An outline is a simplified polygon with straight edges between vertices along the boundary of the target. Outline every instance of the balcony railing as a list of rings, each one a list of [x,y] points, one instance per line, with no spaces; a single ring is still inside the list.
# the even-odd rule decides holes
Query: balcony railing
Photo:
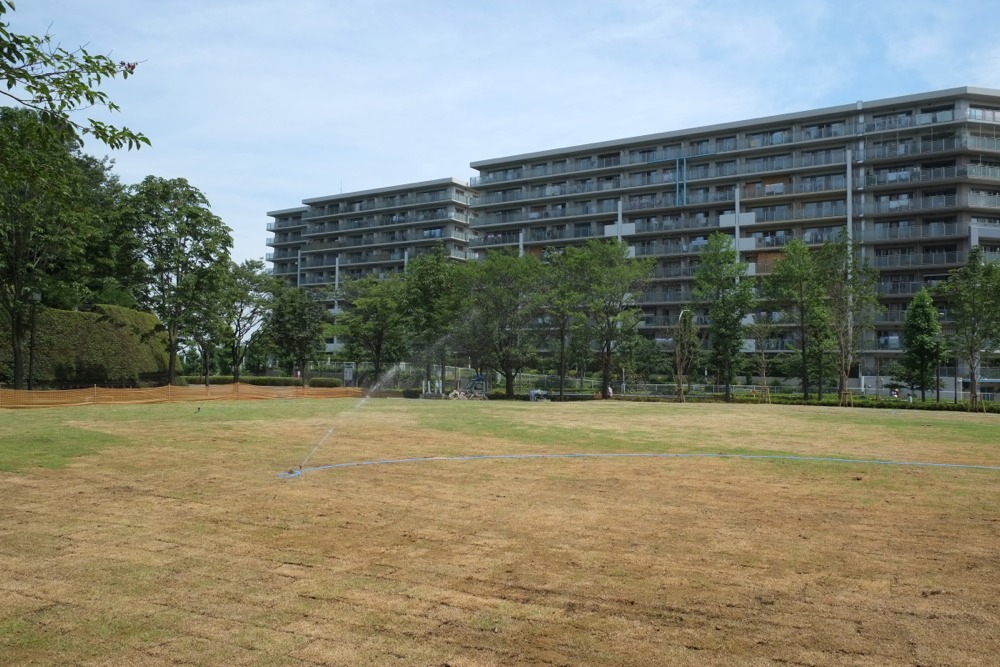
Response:
[[[881,146],[869,145],[865,148],[864,156],[868,159],[881,159],[912,155],[930,154],[963,149],[967,148],[967,142],[961,138],[951,138],[931,141],[913,141]]]
[[[311,223],[302,235],[312,236],[370,230],[374,228],[396,225],[410,225],[440,221],[448,221],[453,220],[468,223],[471,217],[467,212],[454,209],[442,210],[418,211],[410,213],[400,213],[389,216],[370,216],[357,220],[330,221],[321,223]]]
[[[657,267],[654,271],[654,277],[660,279],[693,277],[697,269],[697,264],[670,265]]]
[[[1000,181],[1000,167],[995,167],[983,165],[970,165],[961,167],[944,167],[928,169],[914,168],[888,171],[874,174],[870,174],[865,177],[865,185],[869,186],[886,185],[904,185],[910,183],[921,183],[950,180],[958,178],[970,178],[982,180]]]
[[[897,227],[878,227],[873,230],[866,231],[863,235],[863,241],[900,240],[922,238],[929,238],[951,236],[966,236],[968,232],[968,226],[963,224],[938,222],[919,225],[912,225]]]
[[[285,220],[267,223],[266,231],[276,231],[278,230],[306,226],[306,221],[299,219],[295,220]]]
[[[877,288],[878,293],[883,296],[910,295],[918,293],[924,284],[919,281],[901,281],[903,282],[885,283],[880,283]]]
[[[878,268],[893,268],[919,266],[931,266],[964,264],[968,258],[968,253],[961,251],[942,251],[944,252],[916,253],[881,255],[873,258],[873,265]]]
[[[874,132],[891,131],[913,127],[950,122],[955,121],[955,110],[949,109],[941,111],[917,114],[888,116],[870,121],[865,124],[865,132]]]
[[[528,219],[528,214],[523,211],[519,210],[518,211],[497,213],[481,213],[477,216],[473,217],[470,224],[473,228],[477,228],[495,225],[504,225],[522,222]]]
[[[988,194],[971,194],[969,195],[937,195],[928,197],[868,202],[864,208],[865,214],[905,213],[928,210],[936,210],[960,207],[1000,209],[1000,196]]]
[[[689,302],[694,298],[693,293],[689,290],[645,290],[639,296],[638,301],[641,303],[666,303]]]
[[[636,256],[653,256],[677,254],[681,255],[686,254],[698,253],[707,245],[707,241],[695,241],[688,243],[662,243],[642,244],[635,246]]]
[[[563,196],[577,194],[597,193],[619,189],[621,185],[621,179],[616,177],[606,181],[599,181],[587,183],[578,183],[558,185],[553,185],[532,189],[525,198],[534,199]],[[497,203],[494,201],[488,201],[485,203]]]
[[[520,241],[520,233],[499,233],[495,234],[491,233],[479,237],[470,241],[470,247],[475,248],[496,246],[518,244]]]

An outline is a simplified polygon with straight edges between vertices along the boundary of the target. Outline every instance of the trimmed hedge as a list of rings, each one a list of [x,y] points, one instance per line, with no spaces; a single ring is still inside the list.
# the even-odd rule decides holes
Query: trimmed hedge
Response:
[[[282,377],[260,376],[253,376],[245,377],[241,376],[240,381],[247,384],[259,386],[302,386],[302,379],[295,377]]]
[[[302,382],[300,378],[281,376],[240,376],[240,383],[258,386],[301,386]],[[208,385],[225,385],[234,383],[234,377],[230,375],[220,376],[214,375],[208,377]],[[178,376],[178,383],[191,384],[204,384],[205,377],[201,375]],[[314,384],[311,380],[309,386],[319,386],[336,387],[341,386],[339,379],[331,378],[314,378],[314,380],[335,380],[338,384]]]
[[[340,387],[344,384],[340,378],[330,377],[313,377],[308,382],[308,386],[312,387],[335,388]]]
[[[37,385],[62,387],[88,385],[137,386],[144,380],[157,380],[165,376],[168,364],[165,335],[155,314],[102,304],[87,311],[67,311],[41,307],[37,309],[34,363],[35,380]],[[9,382],[13,380],[13,364],[9,326],[5,320],[0,323],[0,381]],[[25,370],[27,374],[28,341],[25,340]]]

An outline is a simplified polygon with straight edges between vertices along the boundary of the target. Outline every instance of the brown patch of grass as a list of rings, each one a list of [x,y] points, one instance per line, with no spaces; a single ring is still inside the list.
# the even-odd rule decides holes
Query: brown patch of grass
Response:
[[[469,408],[425,402],[375,401],[355,413],[260,422],[197,423],[150,419],[138,433],[134,422],[88,420],[87,427],[133,437],[135,445],[84,458],[63,471],[39,470],[0,476],[0,651],[8,664],[447,665],[838,665],[991,664],[1000,652],[999,472],[723,459],[619,459],[442,461],[315,471],[286,481],[275,475],[302,460],[334,423],[336,429],[309,464],[456,453],[493,454],[575,450],[572,434],[661,445],[664,451],[721,446],[880,458],[949,460],[951,443],[901,437],[907,424],[851,422],[852,412],[774,407],[581,405],[499,404]],[[461,426],[483,418],[545,430],[542,448],[524,434]],[[963,456],[984,462],[993,456],[987,448],[965,443]],[[468,417],[448,426],[459,409]]]

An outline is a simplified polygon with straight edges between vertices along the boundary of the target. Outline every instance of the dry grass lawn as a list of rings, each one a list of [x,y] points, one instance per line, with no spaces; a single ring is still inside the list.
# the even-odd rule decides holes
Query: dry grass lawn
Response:
[[[5,413],[0,418],[96,432],[109,444],[60,468],[24,467],[0,474],[0,663],[7,665],[415,665],[460,667],[514,665],[996,665],[1000,654],[1000,470],[726,458],[610,458],[432,461],[314,470],[287,480],[277,475],[290,468],[389,458],[538,453],[770,453],[1000,466],[1000,419],[984,415],[758,406],[598,403],[534,404],[343,399],[210,404],[194,415],[190,406],[96,407]],[[15,446],[18,437],[7,430],[0,447]],[[309,456],[331,427],[334,433]]]

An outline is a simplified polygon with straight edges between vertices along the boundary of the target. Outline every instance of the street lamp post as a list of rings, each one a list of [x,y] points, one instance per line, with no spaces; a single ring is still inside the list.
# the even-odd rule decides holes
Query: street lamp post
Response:
[[[28,368],[28,390],[34,389],[34,367],[35,349],[36,327],[36,313],[37,307],[41,299],[41,294],[38,292],[33,292],[30,297],[31,304],[30,319],[29,353]]]

